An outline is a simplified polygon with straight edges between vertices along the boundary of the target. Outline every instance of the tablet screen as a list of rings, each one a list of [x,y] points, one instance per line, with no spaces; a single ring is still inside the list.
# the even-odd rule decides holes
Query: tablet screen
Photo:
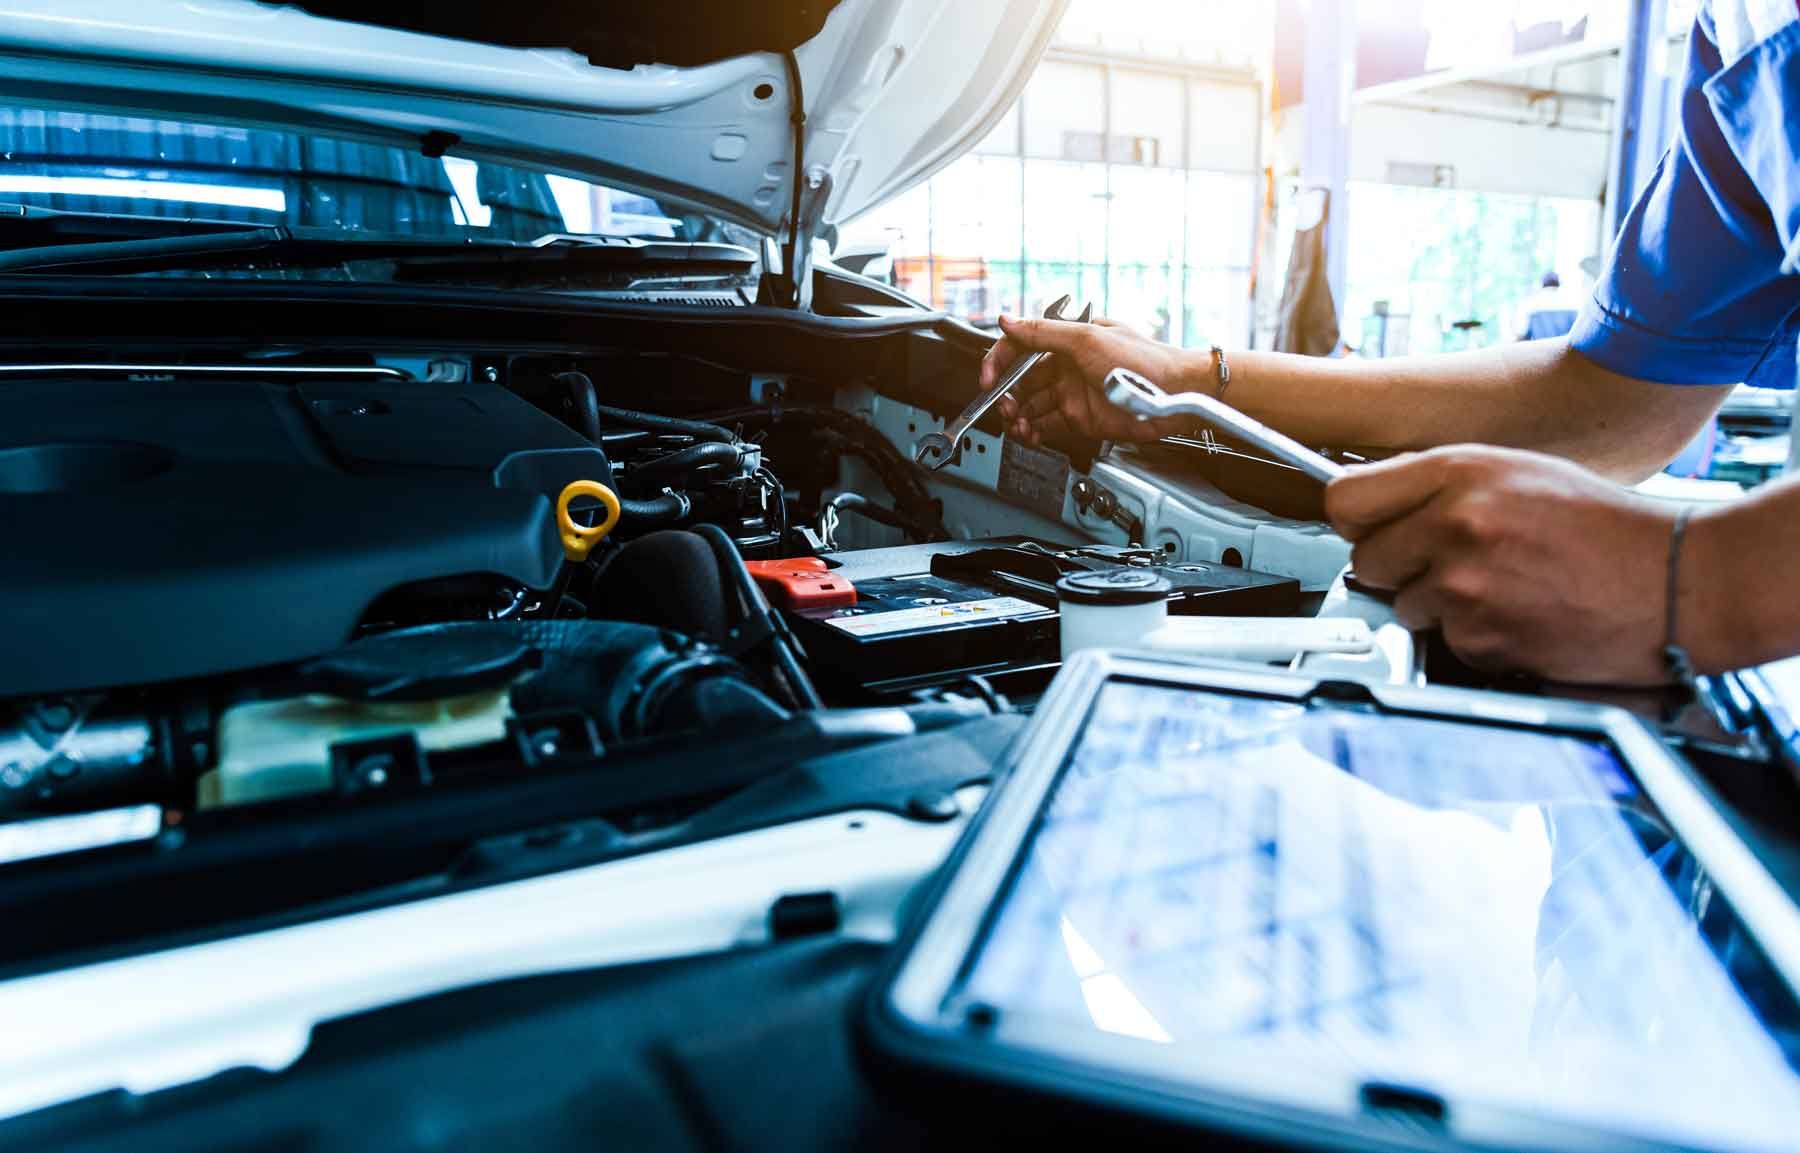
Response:
[[[1114,679],[1102,688],[957,994],[1063,1027],[1190,1047],[1306,1077],[1400,1084],[1440,1094],[1451,1105],[1478,1102],[1607,1130],[1702,1145],[1791,1148],[1800,1127],[1800,1013],[1791,994],[1606,743],[1542,732],[1377,714]]]

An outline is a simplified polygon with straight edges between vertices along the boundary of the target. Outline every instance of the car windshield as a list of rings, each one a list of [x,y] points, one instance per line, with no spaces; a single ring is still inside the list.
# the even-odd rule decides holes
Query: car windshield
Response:
[[[295,132],[110,114],[0,106],[0,201],[65,211],[151,217],[185,217],[433,237],[528,241],[556,232],[698,241],[720,239],[720,226],[708,218],[669,211],[652,198],[538,170]]]

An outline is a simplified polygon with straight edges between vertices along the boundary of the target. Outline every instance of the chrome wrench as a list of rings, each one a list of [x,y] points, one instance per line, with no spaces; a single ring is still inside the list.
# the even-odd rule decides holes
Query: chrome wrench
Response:
[[[958,457],[963,439],[974,426],[999,400],[1005,396],[1033,369],[1051,354],[1047,352],[1035,352],[1024,357],[1009,369],[994,386],[971,402],[943,432],[931,432],[920,438],[915,449],[914,462],[932,471],[940,470]],[[1066,294],[1051,304],[1044,312],[1045,319],[1061,320],[1073,299]],[[1092,308],[1090,303],[1076,319],[1077,324],[1091,321]]]
[[[1179,416],[1197,418],[1250,444],[1255,448],[1325,485],[1347,474],[1347,468],[1246,415],[1221,400],[1203,393],[1170,393],[1140,374],[1120,366],[1106,375],[1103,388],[1109,402],[1143,419]]]

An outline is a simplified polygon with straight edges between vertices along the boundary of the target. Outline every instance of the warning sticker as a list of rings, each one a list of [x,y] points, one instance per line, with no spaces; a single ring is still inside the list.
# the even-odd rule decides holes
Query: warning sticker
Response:
[[[860,615],[842,615],[833,617],[823,622],[853,636],[864,637],[927,629],[950,624],[972,623],[983,620],[1002,620],[1046,613],[1052,611],[1043,606],[1015,597],[996,597],[981,600],[945,603]]]
[[[1001,463],[997,484],[999,494],[1054,520],[1061,520],[1071,470],[1068,456],[1053,450],[1033,448],[1008,438],[1003,442]]]

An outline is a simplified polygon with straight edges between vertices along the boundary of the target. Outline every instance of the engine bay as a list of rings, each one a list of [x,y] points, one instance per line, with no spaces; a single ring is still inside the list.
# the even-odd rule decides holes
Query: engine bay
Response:
[[[936,474],[913,465],[911,447],[961,409],[985,339],[933,316],[894,317],[839,299],[832,315],[771,322],[669,310],[584,316],[389,309],[386,340],[208,346],[152,341],[162,303],[113,312],[134,336],[109,356],[87,346],[21,349],[0,370],[0,509],[29,548],[0,574],[11,659],[0,670],[0,958],[11,1020],[93,1006],[38,1033],[91,1038],[49,1062],[21,1051],[0,1114],[59,1143],[88,1125],[103,1148],[123,1110],[234,1107],[236,1082],[207,1076],[257,1067],[277,1090],[318,1074],[343,1029],[465,1003],[481,988],[540,990],[553,968],[652,974],[662,997],[669,968],[717,954],[721,991],[832,938],[856,955],[807,1037],[833,1046],[815,1081],[885,1125],[854,1073],[837,1018],[903,921],[912,894],[981,807],[996,765],[1062,664],[1068,581],[1162,587],[1170,623],[1255,618],[1258,633],[1359,614],[1407,644],[1297,667],[1412,683],[1423,668],[1408,636],[1342,580],[1349,548],[1318,523],[1318,490],[1288,468],[1216,439],[1027,448],[980,424]],[[166,965],[140,1017],[106,1010],[136,996],[147,964]],[[221,1013],[198,1049],[175,1044],[187,1021]],[[299,1047],[261,1048],[272,1020],[299,1031]],[[354,1137],[378,1145],[410,1103]],[[661,1065],[603,1055],[608,1077]],[[447,336],[446,317],[483,336],[476,346]],[[480,1111],[437,1103],[463,1127]],[[705,999],[673,999],[673,1022]]]
[[[475,347],[450,340],[206,348],[139,339],[114,351],[41,347],[0,368],[0,508],[27,549],[0,573],[0,624],[18,658],[0,667],[0,901],[16,928],[0,961],[21,964],[303,910],[429,876],[456,885],[484,842],[584,812],[609,822],[605,835],[575,837],[591,853],[680,836],[695,815],[799,759],[1027,708],[1059,666],[1056,580],[1071,573],[1153,569],[1175,580],[1174,614],[1310,616],[1342,563],[1343,546],[1294,508],[1269,514],[1227,495],[1211,476],[1089,446],[1029,451],[979,427],[941,474],[913,465],[911,443],[954,413],[983,343],[978,334],[839,300],[843,315],[776,327],[657,312],[596,322],[612,339],[592,345],[568,340],[568,317],[537,316],[534,339]],[[1258,468],[1279,507],[1281,470],[1213,447],[1192,457],[1211,469]],[[611,518],[594,489],[616,498],[616,525],[588,550],[569,541]]]

